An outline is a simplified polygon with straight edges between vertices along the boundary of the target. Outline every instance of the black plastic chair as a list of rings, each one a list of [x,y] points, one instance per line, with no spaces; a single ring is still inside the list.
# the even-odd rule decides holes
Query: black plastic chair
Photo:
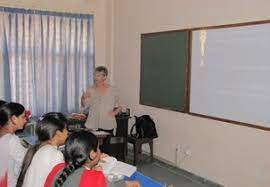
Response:
[[[130,135],[129,135],[127,140],[129,144],[130,143],[133,144],[133,152],[134,156],[133,161],[133,165],[137,165],[138,158],[142,152],[142,145],[147,143],[148,144],[149,144],[150,149],[150,153],[151,163],[153,160],[153,139],[147,138],[137,138]]]

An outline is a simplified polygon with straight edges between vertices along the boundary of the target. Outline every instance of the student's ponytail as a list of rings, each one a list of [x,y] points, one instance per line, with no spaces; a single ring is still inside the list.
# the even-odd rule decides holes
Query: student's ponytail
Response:
[[[70,164],[66,166],[63,170],[61,174],[57,179],[55,183],[55,187],[61,187],[71,173],[73,173],[78,167],[77,168],[74,164]]]
[[[33,146],[34,147],[29,148],[24,158],[22,165],[20,174],[17,180],[17,182],[16,187],[21,187],[23,184],[24,179],[26,172],[30,165],[33,157],[38,150],[41,146],[40,144],[37,144]]]

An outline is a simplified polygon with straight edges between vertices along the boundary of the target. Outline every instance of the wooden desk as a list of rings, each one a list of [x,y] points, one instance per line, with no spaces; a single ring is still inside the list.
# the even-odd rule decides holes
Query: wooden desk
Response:
[[[82,120],[80,120],[72,118],[68,118],[68,122],[67,129],[72,131],[73,130],[79,128],[85,128],[86,119]]]

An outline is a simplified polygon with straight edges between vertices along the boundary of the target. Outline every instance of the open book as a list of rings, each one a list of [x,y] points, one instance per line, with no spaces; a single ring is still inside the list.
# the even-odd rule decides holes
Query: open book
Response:
[[[108,156],[102,159],[105,162],[100,162],[99,164],[102,168],[105,175],[113,174],[117,175],[121,175],[129,177],[135,172],[137,168],[136,167],[117,160],[116,158]]]

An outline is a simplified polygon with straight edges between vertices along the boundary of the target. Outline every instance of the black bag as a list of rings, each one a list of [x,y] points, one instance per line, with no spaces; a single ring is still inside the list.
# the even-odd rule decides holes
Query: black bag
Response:
[[[135,123],[132,127],[130,133],[131,136],[138,138],[148,138],[153,139],[158,137],[158,136],[155,125],[154,121],[153,121],[149,115],[143,115],[139,117],[135,116],[134,115],[135,119]],[[136,127],[136,134],[133,133],[134,127]]]

